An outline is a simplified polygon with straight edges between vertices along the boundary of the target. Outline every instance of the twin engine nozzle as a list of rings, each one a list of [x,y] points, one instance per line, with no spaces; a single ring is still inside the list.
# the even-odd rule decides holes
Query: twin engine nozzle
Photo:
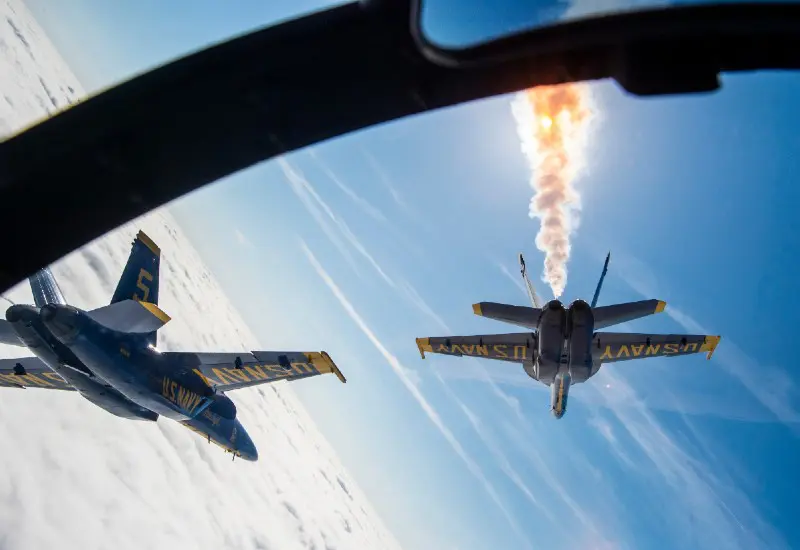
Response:
[[[80,331],[81,319],[81,314],[79,310],[70,306],[59,304],[46,304],[40,309],[30,305],[16,304],[9,307],[6,312],[6,319],[10,324],[22,323],[29,326],[39,319],[47,327],[54,336],[63,342],[67,343],[76,337]]]

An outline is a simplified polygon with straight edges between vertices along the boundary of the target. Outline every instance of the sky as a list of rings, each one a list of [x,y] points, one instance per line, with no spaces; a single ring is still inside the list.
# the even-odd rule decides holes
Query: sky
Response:
[[[473,316],[470,304],[480,301],[528,304],[517,275],[516,254],[523,252],[532,275],[542,272],[543,255],[534,244],[539,222],[529,217],[530,169],[521,150],[508,95],[479,101],[351,134],[242,171],[170,205],[171,211],[259,342],[271,349],[325,349],[349,379],[345,387],[319,376],[291,387],[403,548],[788,548],[800,545],[800,530],[791,512],[798,504],[793,466],[800,458],[798,380],[786,342],[793,342],[799,302],[794,284],[800,229],[793,215],[800,197],[793,177],[800,167],[798,76],[790,73],[750,73],[723,77],[723,90],[710,95],[640,99],[629,96],[612,82],[590,83],[594,114],[585,152],[585,168],[573,183],[580,197],[563,300],[591,297],[607,250],[613,253],[600,304],[655,298],[668,302],[665,313],[618,327],[619,331],[721,334],[722,340],[711,362],[702,357],[662,358],[604,366],[596,377],[571,391],[568,412],[560,421],[550,416],[548,389],[525,376],[520,366],[444,356],[419,357],[414,337],[514,332],[516,328]],[[28,0],[27,4],[86,89],[95,91],[207,44],[323,6],[312,2],[237,2],[235,11],[211,0],[167,7],[151,0],[125,4],[91,0],[62,3]],[[534,278],[539,294],[551,298],[547,284]],[[563,4],[562,13],[580,13],[584,6]]]

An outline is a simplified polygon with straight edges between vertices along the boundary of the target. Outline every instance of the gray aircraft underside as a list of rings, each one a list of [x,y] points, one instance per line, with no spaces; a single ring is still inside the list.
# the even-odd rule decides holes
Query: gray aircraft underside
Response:
[[[282,380],[295,380],[332,372],[344,383],[344,377],[326,352],[259,351],[245,352],[162,352],[157,349],[157,331],[171,319],[158,306],[160,248],[140,230],[133,243],[131,253],[110,304],[87,312],[67,304],[50,269],[43,269],[29,278],[35,305],[15,304],[8,308],[5,321],[0,320],[0,343],[28,348],[34,356],[0,360],[0,386],[16,388],[34,388],[76,391],[95,405],[119,417],[136,420],[155,421],[162,415],[176,421],[236,456],[253,461],[258,457],[256,447],[237,417],[236,406],[224,392],[250,386]]]
[[[519,363],[531,378],[551,387],[551,411],[557,419],[565,414],[569,389],[572,384],[584,382],[596,374],[603,364],[649,357],[669,357],[705,352],[709,360],[720,340],[720,336],[681,334],[663,334],[596,332],[601,329],[661,312],[665,309],[665,302],[658,300],[647,300],[596,307],[610,258],[609,252],[591,304],[579,299],[566,307],[558,300],[552,300],[542,307],[527,275],[523,256],[519,256],[522,274],[533,308],[492,302],[482,302],[473,305],[474,314],[527,328],[531,332],[481,335],[417,338],[416,343],[424,360],[426,352],[459,356],[470,356]]]

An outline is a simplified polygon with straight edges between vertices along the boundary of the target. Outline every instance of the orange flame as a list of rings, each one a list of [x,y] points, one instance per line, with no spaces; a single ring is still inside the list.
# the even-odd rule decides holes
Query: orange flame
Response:
[[[530,183],[535,192],[530,204],[529,216],[541,218],[541,226],[536,238],[537,248],[545,253],[543,280],[550,285],[555,297],[560,297],[566,285],[567,275],[566,265],[570,255],[570,236],[577,227],[580,198],[572,184],[584,167],[584,154],[589,124],[594,114],[588,88],[580,84],[566,84],[557,86],[538,87],[518,93],[512,104],[512,112],[516,121],[522,148],[532,172]]]

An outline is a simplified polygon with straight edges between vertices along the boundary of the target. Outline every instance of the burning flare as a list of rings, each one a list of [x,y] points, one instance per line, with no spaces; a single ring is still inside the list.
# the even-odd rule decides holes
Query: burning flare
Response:
[[[584,166],[583,155],[587,139],[588,127],[593,115],[589,88],[579,84],[566,84],[557,86],[539,87],[520,92],[512,102],[512,112],[516,121],[522,149],[529,163],[532,173],[530,183],[535,192],[530,204],[529,216],[541,218],[541,226],[536,238],[537,248],[545,253],[543,280],[549,284],[556,298],[562,294],[566,285],[567,273],[566,265],[570,254],[570,236],[578,223],[577,211],[580,207],[580,197],[572,185]]]

